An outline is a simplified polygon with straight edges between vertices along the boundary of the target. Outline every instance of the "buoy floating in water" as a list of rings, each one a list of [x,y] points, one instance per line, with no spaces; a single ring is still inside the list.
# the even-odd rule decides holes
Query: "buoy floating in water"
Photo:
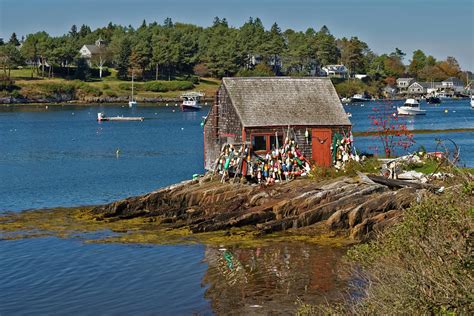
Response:
[[[444,112],[447,113],[448,113],[448,109],[445,109]]]

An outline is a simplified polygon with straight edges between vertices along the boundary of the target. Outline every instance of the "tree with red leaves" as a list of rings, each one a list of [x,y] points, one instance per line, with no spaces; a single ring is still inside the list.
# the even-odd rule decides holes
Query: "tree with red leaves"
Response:
[[[375,132],[375,138],[379,139],[382,143],[385,155],[388,158],[396,155],[399,148],[406,151],[415,143],[414,136],[408,129],[405,121],[398,116],[391,105],[391,102],[387,102],[382,105],[372,109],[373,113],[369,117],[371,121],[371,131]]]

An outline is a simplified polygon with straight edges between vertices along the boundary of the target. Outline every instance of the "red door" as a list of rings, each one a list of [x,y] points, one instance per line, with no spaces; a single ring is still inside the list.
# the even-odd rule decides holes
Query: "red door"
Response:
[[[316,165],[330,167],[332,158],[331,157],[331,152],[330,148],[332,140],[331,130],[327,129],[312,129],[312,158]]]

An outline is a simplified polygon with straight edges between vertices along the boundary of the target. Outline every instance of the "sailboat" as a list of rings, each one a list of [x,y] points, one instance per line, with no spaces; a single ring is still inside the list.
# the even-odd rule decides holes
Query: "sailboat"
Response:
[[[130,108],[131,107],[136,106],[137,104],[137,103],[134,99],[134,75],[132,71],[132,88],[131,99],[128,103]]]

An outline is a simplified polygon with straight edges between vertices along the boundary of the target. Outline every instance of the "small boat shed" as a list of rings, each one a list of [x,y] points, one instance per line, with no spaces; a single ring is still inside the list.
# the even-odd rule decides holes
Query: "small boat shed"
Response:
[[[263,154],[284,143],[285,138],[289,137],[296,141],[302,153],[315,164],[322,166],[332,166],[332,160],[331,146],[334,133],[347,134],[351,129],[351,124],[330,79],[312,77],[302,78],[280,77],[249,77],[241,78],[224,78],[216,94],[214,102],[204,123],[204,153],[205,169],[213,170],[224,144],[232,144],[236,146],[246,145],[255,153]]]

